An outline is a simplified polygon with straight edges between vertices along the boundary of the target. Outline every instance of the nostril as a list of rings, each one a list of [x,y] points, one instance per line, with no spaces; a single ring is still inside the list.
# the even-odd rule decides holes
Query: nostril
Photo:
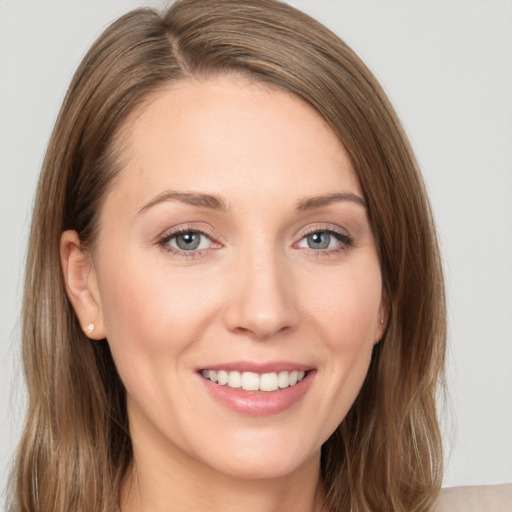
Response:
[[[286,334],[293,329],[291,325],[278,326],[270,324],[267,322],[254,322],[253,324],[243,327],[236,327],[233,332],[252,338],[261,340],[265,340]]]

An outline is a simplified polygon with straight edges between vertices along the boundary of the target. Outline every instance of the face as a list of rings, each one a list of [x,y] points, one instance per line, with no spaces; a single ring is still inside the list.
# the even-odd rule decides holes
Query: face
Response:
[[[92,255],[90,284],[97,305],[96,326],[107,338],[120,375],[126,387],[130,428],[135,450],[157,460],[178,460],[182,468],[188,465],[249,478],[270,478],[285,475],[319,460],[320,447],[341,422],[354,401],[366,375],[374,345],[382,335],[383,310],[380,266],[359,183],[344,148],[316,111],[287,93],[233,77],[177,84],[153,97],[130,122],[123,138],[124,166],[106,197],[101,214],[99,235]]]

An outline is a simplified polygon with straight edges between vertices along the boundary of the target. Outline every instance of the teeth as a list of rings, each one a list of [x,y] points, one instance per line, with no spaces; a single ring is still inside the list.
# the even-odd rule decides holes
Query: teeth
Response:
[[[243,390],[250,391],[254,391],[259,390],[260,384],[260,378],[258,374],[251,372],[245,372],[241,374],[241,386]],[[238,372],[229,372],[232,373],[240,373]]]
[[[230,373],[229,371],[227,385],[232,388],[238,388],[242,387],[242,378],[240,373],[239,372],[231,371]]]
[[[278,377],[277,373],[268,373],[266,374],[262,374],[260,380],[260,385],[259,387],[261,391],[274,391],[278,389]]]
[[[237,389],[241,388],[246,391],[263,391],[268,392],[292,386],[303,380],[305,373],[304,371],[287,371],[259,374],[252,372],[225,371],[221,370],[217,371],[213,370],[202,370],[202,376],[207,379],[215,383]]]
[[[284,371],[283,371],[278,374],[278,384],[279,388],[285,388],[289,386],[290,385],[289,380],[289,376],[290,372]]]
[[[217,374],[217,381],[219,385],[226,385],[228,382],[228,372],[224,371],[218,371]]]

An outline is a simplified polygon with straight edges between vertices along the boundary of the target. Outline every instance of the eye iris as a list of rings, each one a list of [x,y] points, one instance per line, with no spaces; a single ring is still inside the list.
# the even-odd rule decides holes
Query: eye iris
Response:
[[[321,233],[316,233],[310,234],[307,238],[308,247],[314,249],[325,249],[329,247],[330,243],[330,234],[323,232]]]
[[[201,235],[198,233],[189,232],[191,233],[183,233],[176,236],[176,244],[180,249],[185,250],[194,250],[198,248],[200,244],[201,239]]]

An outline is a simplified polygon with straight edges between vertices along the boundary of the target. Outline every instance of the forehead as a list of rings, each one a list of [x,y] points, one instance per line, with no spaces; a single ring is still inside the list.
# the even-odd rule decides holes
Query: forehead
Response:
[[[218,77],[200,81],[185,81],[177,83],[153,95],[127,122],[121,136],[123,158],[122,169],[114,189],[124,188],[123,196],[137,203],[166,189],[198,190],[227,196],[228,202],[239,200],[270,198],[276,190],[280,192],[282,201],[299,196],[338,192],[360,193],[359,185],[350,160],[341,143],[324,120],[312,107],[285,91],[239,77]]]

